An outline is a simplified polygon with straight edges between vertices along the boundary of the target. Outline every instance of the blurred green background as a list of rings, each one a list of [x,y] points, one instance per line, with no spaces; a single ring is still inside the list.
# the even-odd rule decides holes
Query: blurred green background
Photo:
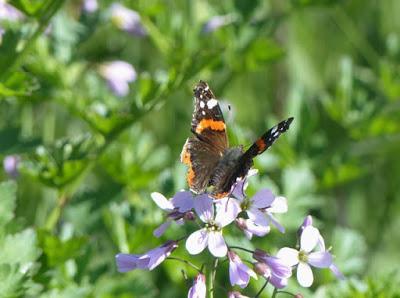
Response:
[[[150,192],[157,191],[169,196],[185,187],[185,167],[178,161],[181,148],[189,134],[193,106],[192,87],[201,79],[207,81],[223,104],[231,145],[250,144],[254,139],[278,121],[293,115],[295,119],[290,130],[266,153],[254,160],[260,174],[250,182],[249,195],[265,186],[288,198],[289,211],[278,219],[288,229],[283,236],[275,229],[266,237],[249,242],[234,229],[227,236],[231,242],[251,248],[258,247],[274,253],[282,246],[293,246],[296,242],[296,230],[306,215],[311,214],[335,256],[335,262],[347,277],[346,281],[337,281],[328,269],[315,271],[315,282],[310,289],[301,289],[293,277],[287,290],[309,297],[399,297],[400,191],[400,1],[330,0],[291,0],[166,1],[156,0],[120,1],[124,6],[137,12],[133,32],[123,27],[123,17],[113,15],[113,1],[99,1],[97,8],[86,1],[42,0],[17,0],[8,2],[21,11],[17,18],[5,17],[8,7],[0,15],[1,38],[0,53],[0,158],[4,159],[0,189],[0,297],[185,297],[195,272],[180,263],[167,261],[152,272],[136,271],[125,274],[117,273],[113,257],[118,251],[141,253],[170,239],[185,235],[190,229],[173,226],[160,241],[151,233],[163,220],[162,213],[151,200]],[[136,77],[130,77],[129,94],[119,96],[107,85],[106,62],[123,60],[134,67]],[[218,273],[218,283],[229,289],[227,267],[222,266]],[[261,280],[252,283],[243,293],[253,297],[262,284]],[[186,257],[184,247],[180,247],[174,254]],[[190,259],[200,265],[202,256]],[[181,269],[189,276],[186,282]],[[217,297],[226,296],[221,289]],[[267,290],[261,297],[270,297]]]

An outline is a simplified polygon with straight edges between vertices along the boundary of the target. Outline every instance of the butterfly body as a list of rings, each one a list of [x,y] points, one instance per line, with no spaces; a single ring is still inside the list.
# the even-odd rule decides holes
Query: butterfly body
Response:
[[[183,148],[181,155],[181,161],[189,167],[187,177],[187,181],[191,190],[197,193],[202,193],[206,191],[208,187],[212,187],[211,195],[217,198],[223,197],[230,193],[232,187],[238,179],[243,178],[247,173],[253,164],[253,158],[267,150],[278,137],[290,127],[293,117],[281,122],[269,130],[259,138],[245,152],[242,146],[229,148],[225,122],[217,100],[207,84],[201,80],[194,89],[194,93],[195,107],[191,123],[193,136],[188,138]]]

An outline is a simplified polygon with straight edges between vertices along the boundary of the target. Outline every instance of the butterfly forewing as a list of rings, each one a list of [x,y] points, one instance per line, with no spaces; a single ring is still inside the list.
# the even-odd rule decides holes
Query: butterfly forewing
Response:
[[[190,188],[197,193],[205,191],[208,185],[213,172],[219,160],[224,153],[228,146],[226,131],[226,127],[222,112],[217,100],[207,84],[201,80],[194,89],[195,105],[195,109],[192,117],[191,130],[194,135],[187,139],[181,154],[181,161],[189,167],[187,176],[187,180]]]

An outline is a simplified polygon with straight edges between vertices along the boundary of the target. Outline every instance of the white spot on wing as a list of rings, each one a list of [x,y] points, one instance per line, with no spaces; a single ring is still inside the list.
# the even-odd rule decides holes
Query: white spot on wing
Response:
[[[208,110],[209,109],[211,109],[215,107],[216,105],[217,107],[218,101],[215,99],[210,99],[207,103]]]
[[[205,107],[205,105],[204,101],[200,101],[200,107],[203,108]]]
[[[279,126],[276,126],[272,129],[271,134],[273,134],[277,131],[278,127]]]
[[[202,115],[206,115],[206,113],[203,109],[202,114]]]

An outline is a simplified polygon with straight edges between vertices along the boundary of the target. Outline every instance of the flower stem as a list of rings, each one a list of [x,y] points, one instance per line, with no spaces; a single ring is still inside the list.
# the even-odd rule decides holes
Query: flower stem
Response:
[[[230,249],[237,249],[245,251],[249,253],[252,253],[253,255],[254,251],[244,248],[237,246],[229,246]]]
[[[258,298],[261,294],[265,288],[268,284],[269,282],[269,277],[264,284],[255,296],[255,298]]]
[[[215,258],[213,265],[208,272],[208,296],[209,298],[213,298],[214,296],[214,287],[216,274],[216,270],[218,265],[218,258]]]
[[[199,272],[203,271],[200,268],[189,261],[176,257],[168,257],[167,260],[174,260],[182,262],[188,265],[197,271]]]
[[[278,293],[278,289],[275,287],[271,298],[275,298]]]
[[[294,297],[297,295],[286,291],[277,291],[277,293],[281,293],[289,295]]]

